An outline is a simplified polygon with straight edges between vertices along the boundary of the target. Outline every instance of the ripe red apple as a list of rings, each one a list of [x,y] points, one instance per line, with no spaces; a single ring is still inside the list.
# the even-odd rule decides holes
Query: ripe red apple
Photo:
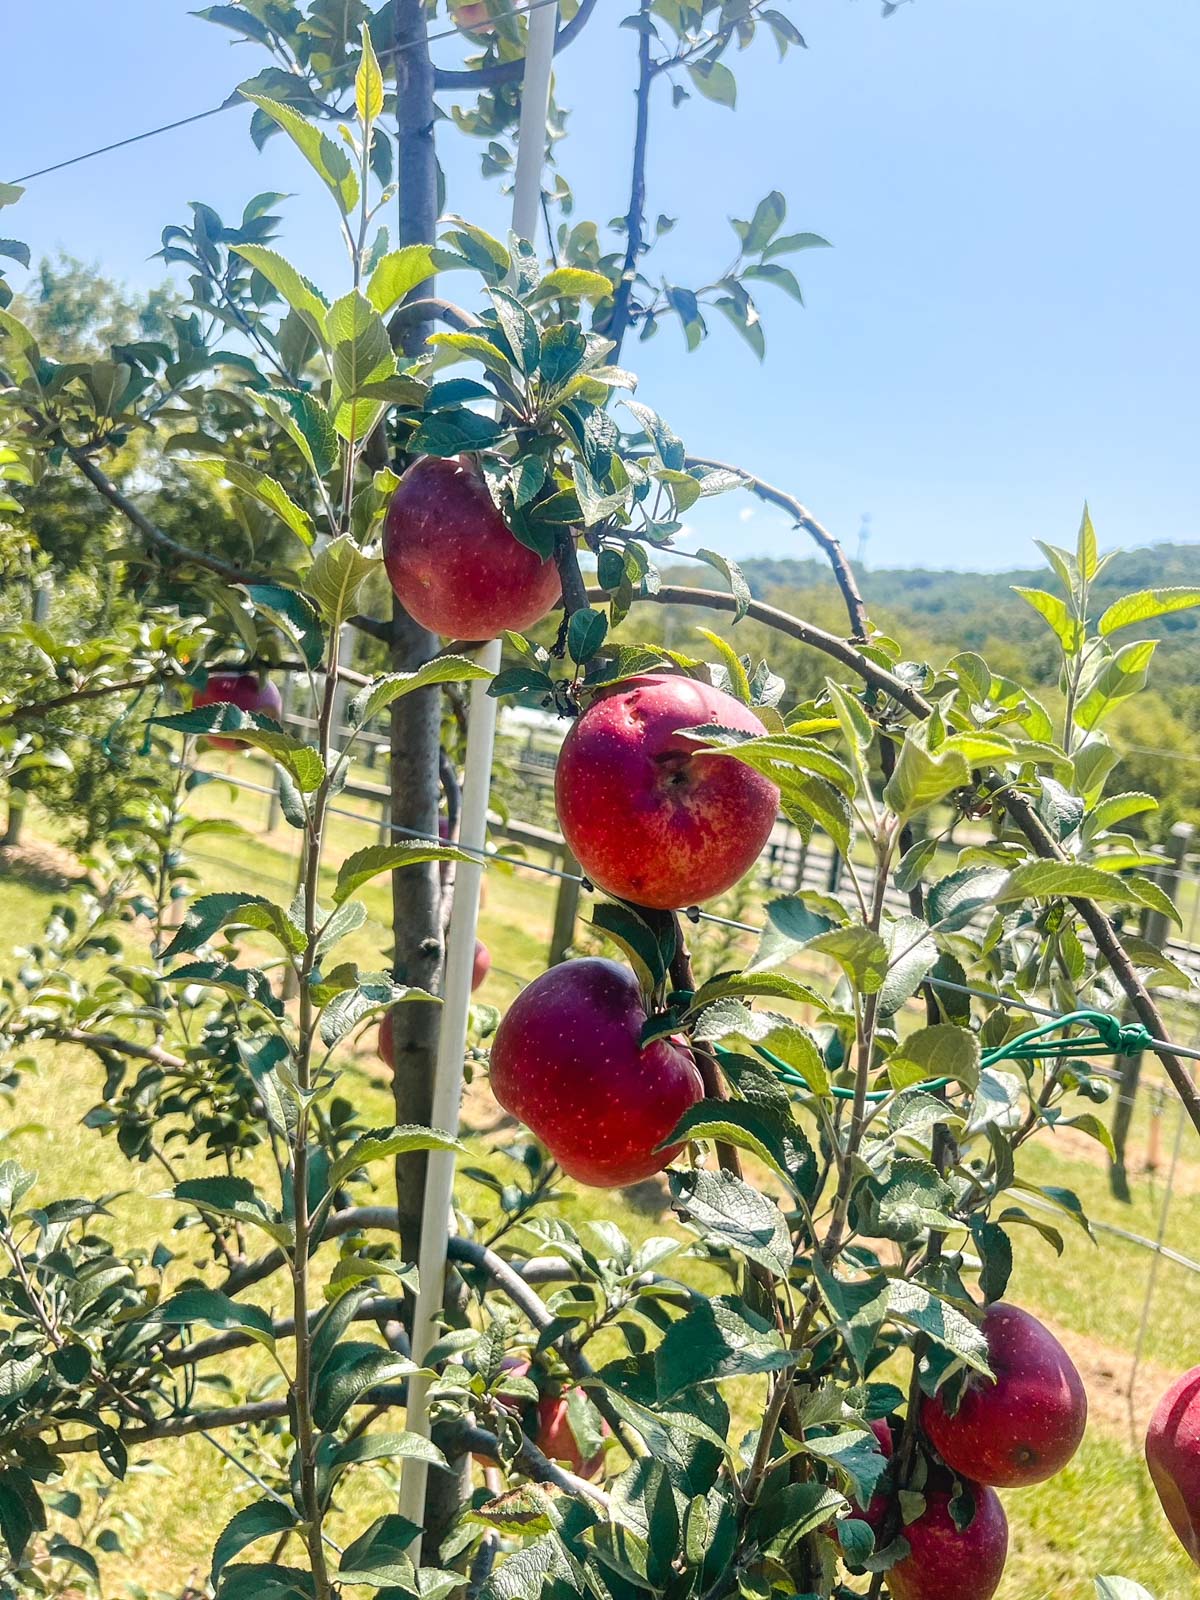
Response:
[[[279,690],[273,683],[254,674],[219,673],[210,675],[204,689],[197,691],[193,699],[193,707],[198,708],[212,704],[227,703],[247,712],[263,714],[278,722],[282,714],[282,702]],[[244,747],[244,741],[231,737],[210,734],[208,741],[212,747],[229,750],[238,750]]]
[[[1146,1439],[1146,1459],[1155,1488],[1171,1526],[1193,1562],[1200,1566],[1200,1366],[1183,1375],[1164,1395],[1152,1417]]]
[[[963,1476],[997,1487],[1016,1487],[1038,1483],[1052,1476],[1070,1461],[1082,1441],[1087,1418],[1087,1396],[1081,1377],[1063,1347],[1042,1323],[1018,1307],[1000,1303],[987,1308],[982,1325],[996,1382],[972,1374],[957,1411],[951,1416],[940,1395],[922,1399],[921,1426],[948,1466]]]
[[[931,1489],[925,1492],[926,1507],[920,1518],[901,1530],[910,1545],[910,1554],[890,1569],[886,1581],[893,1600],[991,1600],[1001,1580],[1008,1548],[1008,1522],[998,1496],[992,1488],[969,1483],[977,1504],[974,1520],[964,1532],[957,1530],[949,1510],[951,1494]]]
[[[580,1476],[593,1477],[605,1459],[603,1448],[586,1461],[582,1457],[579,1446],[569,1422],[567,1397],[554,1394],[542,1394],[535,1406],[521,1396],[507,1394],[501,1386],[498,1392],[499,1398],[522,1413],[522,1425],[542,1453],[552,1460],[566,1463],[570,1470]],[[529,1361],[509,1356],[502,1363],[502,1369],[522,1377],[529,1377],[533,1371]],[[609,1432],[608,1424],[601,1421],[601,1430],[606,1436]]]
[[[676,909],[709,900],[732,887],[753,866],[778,816],[779,791],[769,780],[731,757],[701,753],[679,730],[711,723],[759,735],[767,731],[753,711],[728,694],[683,676],[651,674],[626,681],[598,694],[568,732],[557,764],[555,788],[557,812],[563,834],[587,876],[609,894],[649,908]]]
[[[689,1107],[703,1098],[703,1087],[691,1049],[683,1038],[659,1039],[641,1048],[639,1036],[648,1014],[632,971],[607,959],[585,958],[556,965],[526,987],[508,1011],[495,1034],[491,1055],[491,1087],[499,1104],[521,1120],[541,1139],[567,1175],[599,1188],[632,1184],[664,1168],[678,1151],[657,1149]]]
[[[463,461],[425,457],[408,468],[394,492],[387,512],[383,540],[384,562],[393,590],[413,619],[434,633],[464,639],[491,639],[504,630],[522,631],[543,618],[561,598],[561,586],[557,566],[520,543],[504,523],[477,471]]]

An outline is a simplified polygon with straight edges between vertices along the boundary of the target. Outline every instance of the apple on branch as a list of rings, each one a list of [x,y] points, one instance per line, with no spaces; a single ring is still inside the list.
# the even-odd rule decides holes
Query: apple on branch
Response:
[[[979,1374],[970,1375],[956,1410],[950,1411],[941,1392],[922,1401],[921,1427],[949,1467],[962,1475],[995,1487],[1019,1487],[1038,1483],[1054,1475],[1070,1461],[1082,1441],[1088,1413],[1087,1395],[1080,1375],[1060,1343],[1042,1323],[1019,1307],[1001,1303],[988,1307],[982,1325],[995,1382]]]
[[[439,635],[466,640],[490,640],[506,630],[521,631],[542,620],[562,597],[558,566],[521,543],[505,524],[477,470],[465,459],[423,457],[408,467],[391,497],[383,537],[383,560],[393,591],[410,615],[422,626]]]
[[[194,695],[193,706],[197,708],[215,704],[231,704],[243,711],[264,715],[278,723],[282,715],[282,700],[279,690],[272,682],[253,673],[216,673],[210,675],[205,686]],[[244,748],[244,741],[231,737],[219,735],[208,735],[208,741],[211,747],[228,750],[238,750]]]
[[[556,809],[562,832],[588,878],[610,895],[650,909],[674,910],[712,899],[730,889],[754,865],[779,814],[779,791],[771,781],[732,757],[714,753],[682,735],[682,730],[712,724],[761,736],[767,729],[749,707],[722,691],[687,677],[649,673],[602,690],[572,726],[560,752],[555,781]]]
[[[556,965],[524,988],[501,1022],[492,1045],[490,1079],[495,1100],[534,1132],[568,1176],[598,1188],[633,1184],[664,1168],[678,1153],[678,1148],[660,1148],[688,1109],[703,1098],[703,1086],[690,1045],[679,1035],[640,1044],[648,1012],[635,976],[628,968],[604,958],[583,958]]]

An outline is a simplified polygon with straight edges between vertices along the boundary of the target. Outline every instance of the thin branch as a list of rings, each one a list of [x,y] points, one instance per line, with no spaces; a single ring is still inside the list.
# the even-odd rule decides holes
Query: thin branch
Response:
[[[470,312],[443,298],[432,296],[423,296],[403,302],[392,314],[388,323],[388,332],[393,349],[399,348],[405,335],[414,329],[429,323],[440,322],[459,332],[473,331],[481,325],[479,319]]]
[[[188,1065],[185,1059],[154,1045],[143,1045],[109,1033],[95,1033],[79,1029],[54,1029],[47,1027],[42,1035],[57,1042],[73,1044],[101,1053],[107,1051],[134,1059],[147,1061],[171,1071],[184,1071]]]
[[[646,193],[646,175],[650,94],[655,73],[650,49],[650,0],[640,0],[638,40],[638,81],[636,93],[636,117],[630,199],[625,219],[627,244],[622,273],[613,298],[613,307],[604,332],[616,344],[611,359],[617,362],[625,335],[630,324],[633,289],[644,244]]]
[[[610,1507],[609,1497],[595,1484],[562,1468],[544,1454],[524,1433],[516,1452],[516,1459],[528,1477],[537,1482],[550,1485],[572,1495],[590,1500],[607,1513]],[[502,1460],[499,1440],[494,1433],[479,1427],[466,1426],[457,1437],[465,1451],[496,1461]]]
[[[556,538],[554,556],[561,582],[564,613],[567,618],[577,611],[586,609],[589,602],[588,591],[580,570],[574,531],[568,527],[560,530]]]
[[[1195,1128],[1200,1133],[1200,1091],[1168,1044],[1165,1022],[1105,912],[1087,898],[1071,896],[1071,902],[1090,930],[1097,948],[1113,972],[1141,1022],[1159,1043],[1153,1046]],[[923,721],[932,714],[932,706],[918,691],[868,658],[847,641],[762,602],[752,601],[746,614],[788,636],[823,651]],[[1003,804],[1039,858],[1064,862],[1069,859],[1041,822],[1027,797],[1006,784]],[[732,595],[682,586],[664,586],[656,593],[638,598],[660,604],[696,605],[722,611],[736,611],[737,602]],[[589,597],[602,602],[606,593],[598,589],[589,591]]]
[[[10,706],[0,711],[0,720],[15,721],[38,718],[63,707],[109,695],[144,689],[157,683],[169,681],[181,675],[174,669],[164,669],[137,678],[81,688],[45,701]]]
[[[112,482],[85,450],[68,445],[67,452],[74,464],[106,501],[117,510],[154,546],[180,563],[201,567],[234,584],[254,583],[260,575],[213,556],[191,550],[162,531]]]
[[[437,92],[460,89],[491,88],[521,82],[525,68],[524,56],[474,69],[434,69],[434,87]],[[556,34],[554,48],[555,55],[570,45],[586,25],[598,0],[580,0],[579,8],[570,22],[560,27]]]
[[[284,1399],[184,1414],[165,1418],[145,1426],[121,1431],[120,1437],[125,1445],[132,1446],[157,1440],[181,1437],[195,1433],[264,1422],[286,1417],[289,1403]],[[103,1447],[104,1441],[98,1434],[92,1433],[73,1438],[53,1441],[50,1446],[55,1455],[95,1452]]]
[[[846,605],[853,638],[865,642],[869,635],[867,610],[851,566],[839,541],[824,528],[797,498],[738,467],[704,456],[689,456],[686,465],[736,473],[743,478],[747,489],[765,502],[784,510],[794,519],[796,526],[810,535],[826,555]]]

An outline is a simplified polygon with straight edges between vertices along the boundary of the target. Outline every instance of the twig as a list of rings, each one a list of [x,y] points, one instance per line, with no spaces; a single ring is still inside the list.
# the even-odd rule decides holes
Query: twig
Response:
[[[434,87],[439,92],[457,89],[475,90],[481,88],[491,88],[520,82],[525,69],[525,58],[521,56],[511,61],[499,62],[473,69],[456,70],[437,68],[434,75]],[[580,0],[579,8],[571,21],[559,28],[555,38],[554,51],[555,55],[570,45],[586,25],[598,0]]]
[[[613,307],[604,332],[616,344],[611,359],[617,361],[631,318],[633,289],[643,248],[646,199],[646,175],[650,94],[655,73],[651,56],[651,33],[650,0],[640,0],[638,38],[638,81],[636,93],[636,118],[630,198],[625,220],[627,243],[622,272],[613,297]]]
[[[516,1458],[528,1477],[537,1482],[551,1485],[567,1493],[590,1500],[607,1513],[610,1506],[609,1497],[598,1486],[579,1476],[564,1469],[548,1458],[527,1435],[522,1435],[522,1443],[517,1447]],[[462,1429],[458,1437],[464,1450],[497,1461],[501,1460],[500,1441],[494,1433],[479,1427],[467,1426]]]

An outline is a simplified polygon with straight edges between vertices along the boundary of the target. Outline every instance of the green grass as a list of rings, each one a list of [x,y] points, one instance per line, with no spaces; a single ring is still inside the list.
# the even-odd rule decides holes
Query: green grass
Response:
[[[1136,1448],[1102,1408],[1075,1463],[1049,1485],[1005,1496],[1012,1529],[1012,1556],[998,1600],[1090,1600],[1093,1573],[1119,1573],[1138,1579],[1160,1600],[1181,1600],[1200,1593],[1193,1571],[1175,1544],[1157,1507]],[[201,1232],[172,1233],[177,1213],[161,1170],[128,1167],[112,1143],[83,1128],[80,1120],[99,1095],[101,1068],[80,1049],[43,1047],[34,1052],[39,1068],[15,1102],[15,1121],[39,1121],[43,1128],[15,1135],[9,1151],[39,1171],[38,1200],[85,1192],[127,1191],[113,1202],[112,1237],[121,1246],[160,1237],[181,1253],[180,1276],[207,1259]],[[202,1579],[213,1540],[231,1513],[255,1492],[203,1438],[157,1445],[151,1457],[167,1476],[135,1475],[114,1501],[136,1519],[123,1532],[127,1555],[105,1558],[106,1593],[118,1594],[126,1580],[177,1592],[183,1581]],[[1062,1260],[1032,1234],[1020,1233],[1012,1296],[1065,1329],[1106,1346],[1118,1381],[1135,1343],[1150,1261],[1148,1253],[1102,1235],[1095,1246],[1068,1223]],[[556,885],[550,878],[492,868],[480,930],[493,953],[493,972],[480,998],[502,1005],[545,963]],[[1151,1236],[1156,1232],[1162,1183],[1137,1178],[1132,1205],[1123,1207],[1109,1197],[1104,1164],[1043,1140],[1025,1153],[1021,1169],[1031,1180],[1075,1188],[1093,1216]],[[269,838],[205,840],[201,866],[206,888],[248,887],[288,898],[295,881],[296,835],[282,825]],[[1162,1264],[1145,1351],[1146,1361],[1174,1371],[1194,1361],[1195,1280],[1179,1267]],[[680,1233],[672,1218],[636,1211],[621,1195],[566,1186],[565,1216],[578,1228],[600,1219],[615,1221],[636,1243],[655,1233]],[[9,931],[0,969],[12,970],[11,947],[36,936],[55,893],[32,884],[0,878],[0,916]],[[388,1120],[389,1094],[374,1056],[374,1030],[369,1029],[343,1067],[343,1089],[371,1123]],[[368,968],[387,965],[389,900],[385,881],[365,890],[369,921],[348,941],[346,952]],[[1166,1240],[1186,1253],[1199,1256],[1200,1161],[1195,1161],[1174,1199]],[[197,810],[242,816],[252,828],[261,828],[267,801],[215,785],[197,792]],[[347,1526],[359,1526],[394,1498],[388,1481],[359,1474],[354,1499],[343,1509]],[[375,840],[373,830],[339,817],[332,826],[331,859]],[[231,1359],[222,1373],[239,1393],[266,1373],[258,1352]],[[697,1286],[710,1290],[726,1285],[716,1269],[694,1261],[683,1269]],[[749,1426],[761,1399],[750,1386],[735,1397],[736,1421]],[[488,1203],[478,1185],[461,1186],[460,1203],[472,1213],[486,1214]],[[1134,1141],[1144,1143],[1149,1119],[1145,1096],[1135,1122]],[[473,1156],[503,1168],[503,1160],[473,1138]],[[260,777],[254,763],[238,760],[234,770]],[[264,1304],[280,1292],[267,1287]]]

